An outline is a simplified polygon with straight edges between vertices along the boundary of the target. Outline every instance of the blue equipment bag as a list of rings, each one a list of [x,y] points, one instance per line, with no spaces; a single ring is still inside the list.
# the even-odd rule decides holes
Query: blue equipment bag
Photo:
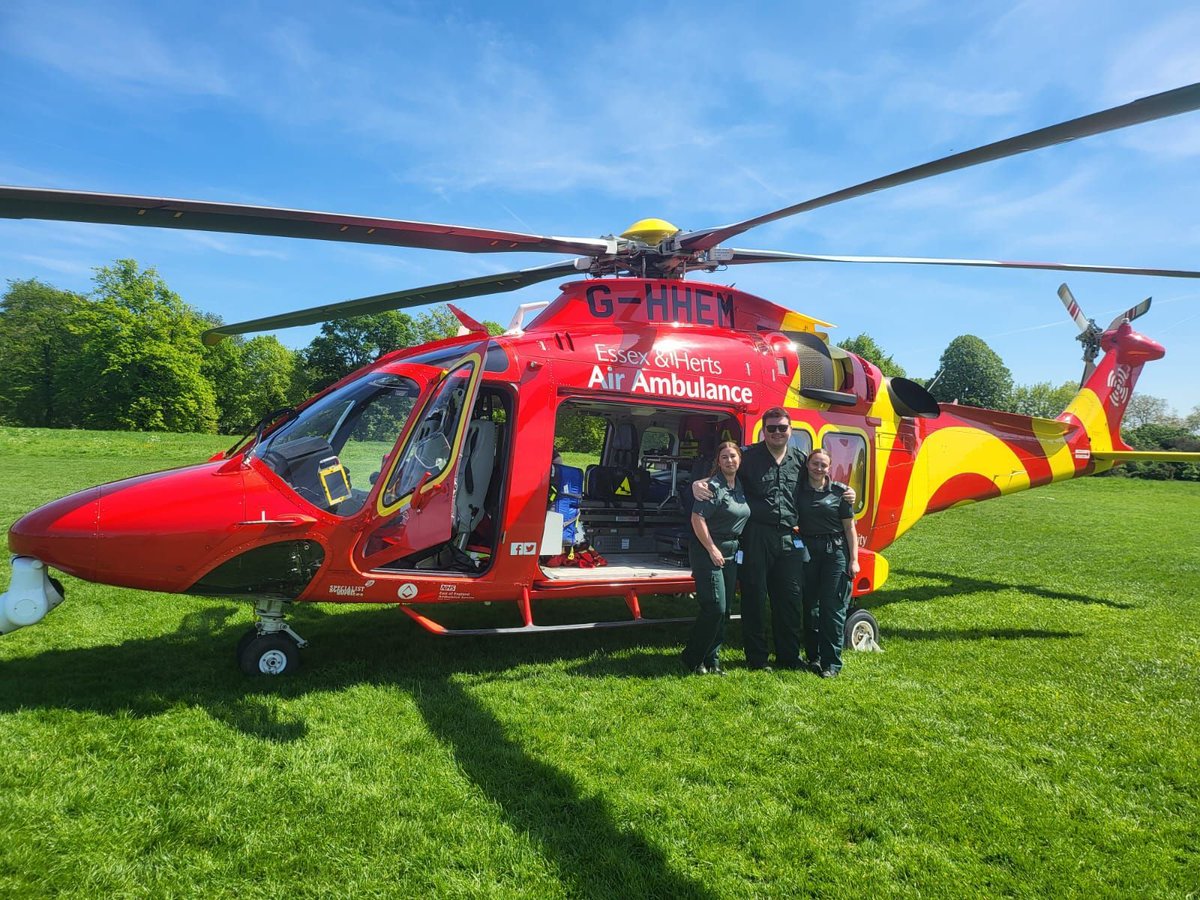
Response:
[[[551,476],[551,496],[550,509],[563,515],[563,545],[575,545],[583,540],[582,528],[579,519],[580,502],[583,491],[583,469],[564,465],[553,465]]]

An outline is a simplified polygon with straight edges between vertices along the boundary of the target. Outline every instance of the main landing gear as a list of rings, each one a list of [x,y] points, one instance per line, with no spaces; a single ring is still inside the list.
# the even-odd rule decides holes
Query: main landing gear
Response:
[[[299,650],[308,644],[284,620],[286,600],[258,600],[255,607],[255,613],[258,620],[238,641],[236,655],[239,666],[246,675],[277,676],[294,673],[300,666]]]
[[[870,651],[881,652],[879,627],[873,615],[865,609],[858,608],[851,610],[845,622],[844,635],[844,647],[857,651]]]

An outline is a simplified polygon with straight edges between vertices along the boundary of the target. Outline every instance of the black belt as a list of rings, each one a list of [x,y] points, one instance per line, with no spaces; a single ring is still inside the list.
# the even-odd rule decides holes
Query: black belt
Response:
[[[834,541],[844,539],[844,534],[835,532],[834,533],[810,534],[801,535],[804,540],[819,540]]]
[[[727,542],[740,540],[738,535],[710,535],[710,536],[714,542]]]

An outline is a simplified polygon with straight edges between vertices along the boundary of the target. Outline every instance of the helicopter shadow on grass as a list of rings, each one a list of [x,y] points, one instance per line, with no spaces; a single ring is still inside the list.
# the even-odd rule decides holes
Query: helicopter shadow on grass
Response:
[[[186,704],[200,707],[232,729],[258,740],[279,744],[299,742],[309,734],[306,721],[286,711],[287,701],[364,684],[393,685],[410,695],[433,738],[451,749],[462,772],[493,802],[514,829],[530,838],[569,885],[568,893],[709,898],[714,895],[701,884],[672,869],[662,851],[637,834],[617,827],[604,799],[586,795],[575,777],[532,755],[472,693],[462,680],[504,674],[525,663],[579,663],[600,651],[658,657],[662,646],[678,644],[676,632],[658,628],[617,630],[599,638],[592,632],[514,638],[440,638],[427,635],[397,611],[377,608],[331,612],[303,606],[290,618],[294,627],[313,642],[304,653],[306,667],[290,678],[248,680],[235,669],[233,649],[247,623],[233,606],[186,614],[175,633],[113,645],[49,651],[0,663],[0,679],[7,689],[0,698],[0,712],[36,709],[65,709],[150,718]]]
[[[918,603],[954,596],[1018,591],[1031,596],[1050,600],[1110,607],[1120,609],[1133,609],[1136,605],[1082,594],[1052,590],[1041,586],[988,580],[941,572],[897,569],[895,574],[932,583],[911,587],[890,587],[860,599],[856,605],[872,611],[894,603]],[[903,629],[887,628],[884,635],[907,640],[945,640],[960,641],[983,640],[1061,639],[1078,638],[1082,633],[1060,630],[1008,628],[932,629]]]
[[[893,572],[893,578],[898,575],[936,583],[907,587],[887,587],[860,600],[858,605],[868,609],[873,609],[893,603],[923,602],[958,595],[997,593],[1017,591],[1035,597],[1052,600],[1092,605],[1100,605],[1118,609],[1135,609],[1136,604],[1076,593],[1053,590],[1039,585],[1004,582],[975,578],[944,572],[898,569]]]

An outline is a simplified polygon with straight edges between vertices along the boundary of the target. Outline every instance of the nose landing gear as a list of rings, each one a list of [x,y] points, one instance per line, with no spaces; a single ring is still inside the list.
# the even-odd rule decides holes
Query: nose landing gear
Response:
[[[279,600],[258,600],[254,611],[259,620],[240,639],[237,645],[236,656],[240,668],[244,674],[252,676],[277,676],[294,673],[300,666],[299,650],[309,643],[299,636],[284,620],[287,601]]]
[[[11,583],[8,590],[0,594],[0,635],[40,622],[43,618],[63,600],[65,594],[62,583],[49,575],[44,562],[31,557],[16,556],[11,559],[12,573]]]

